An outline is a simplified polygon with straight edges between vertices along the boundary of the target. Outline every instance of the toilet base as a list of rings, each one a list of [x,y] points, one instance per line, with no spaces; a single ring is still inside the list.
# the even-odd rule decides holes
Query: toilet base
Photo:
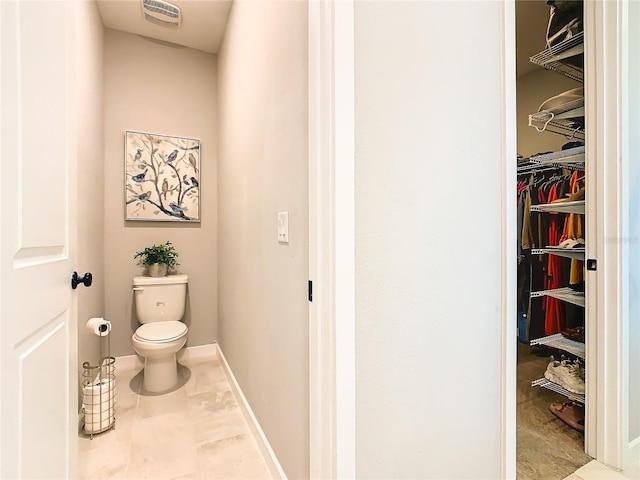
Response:
[[[156,393],[165,391],[175,386],[178,382],[176,353],[165,356],[145,358],[145,364],[143,376],[143,386],[145,390]]]

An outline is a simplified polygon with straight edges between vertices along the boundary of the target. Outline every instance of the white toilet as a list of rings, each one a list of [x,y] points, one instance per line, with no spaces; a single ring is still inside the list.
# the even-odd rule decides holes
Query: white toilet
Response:
[[[138,276],[133,278],[133,288],[135,295],[136,312],[138,320],[142,325],[138,328],[132,337],[134,350],[145,359],[143,387],[151,392],[161,392],[169,389],[176,385],[178,380],[176,354],[186,343],[188,330],[187,326],[180,321],[184,315],[186,299],[186,291],[188,279],[188,275],[170,275],[163,277],[156,277]]]

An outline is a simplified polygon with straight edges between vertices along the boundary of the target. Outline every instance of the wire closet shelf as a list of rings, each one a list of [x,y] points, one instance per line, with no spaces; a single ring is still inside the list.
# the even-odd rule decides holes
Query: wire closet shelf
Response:
[[[583,68],[577,61],[567,60],[584,53],[584,35],[582,31],[575,35],[531,57],[529,61],[548,70],[554,71],[581,83],[584,83],[584,73]]]

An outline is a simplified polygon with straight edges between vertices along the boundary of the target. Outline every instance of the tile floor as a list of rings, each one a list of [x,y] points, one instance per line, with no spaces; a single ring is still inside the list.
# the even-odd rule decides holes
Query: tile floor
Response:
[[[633,465],[623,472],[615,471],[596,461],[592,461],[579,469],[573,474],[565,478],[564,480],[621,480],[640,479],[640,463]]]
[[[116,429],[94,436],[93,440],[81,434],[78,444],[78,478],[86,479],[271,479],[269,471],[235,398],[222,366],[217,357],[192,359],[179,367],[179,384],[173,391],[160,395],[145,392],[142,386],[142,373],[140,369],[125,370],[116,368]]]

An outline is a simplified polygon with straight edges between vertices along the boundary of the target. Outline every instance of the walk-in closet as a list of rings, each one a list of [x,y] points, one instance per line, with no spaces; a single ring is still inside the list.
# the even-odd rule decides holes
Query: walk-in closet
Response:
[[[588,134],[585,127],[584,68],[584,37],[582,1],[524,1],[516,1],[518,155],[517,164],[517,295],[518,358],[517,373],[517,475],[519,480],[562,479],[592,459],[585,452],[585,371],[590,367],[585,348],[585,269],[589,267],[585,257],[586,240],[585,189],[594,180],[585,176],[585,141]]]

